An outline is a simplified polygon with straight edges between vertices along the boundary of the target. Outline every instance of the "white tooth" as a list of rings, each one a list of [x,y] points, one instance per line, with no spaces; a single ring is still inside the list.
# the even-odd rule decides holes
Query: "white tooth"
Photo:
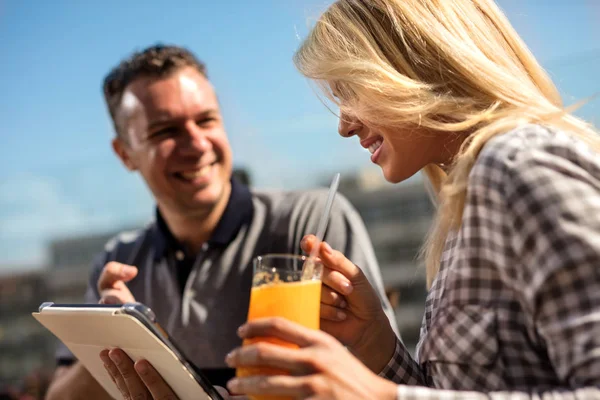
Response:
[[[192,172],[188,172],[182,173],[182,176],[187,179],[192,179],[200,177],[207,175],[210,171],[211,165],[203,167],[200,169]]]
[[[197,176],[199,177],[207,175],[210,171],[210,166],[206,166],[202,168],[197,172]]]
[[[371,154],[372,154],[377,151],[377,149],[381,146],[382,142],[383,141],[379,140],[378,141],[369,146],[369,148],[368,148]]]

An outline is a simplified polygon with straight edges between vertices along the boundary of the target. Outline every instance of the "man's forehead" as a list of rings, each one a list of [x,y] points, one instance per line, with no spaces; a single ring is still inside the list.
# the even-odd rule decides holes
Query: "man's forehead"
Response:
[[[186,69],[164,78],[143,78],[134,82],[130,86],[130,90],[146,108],[160,109],[169,108],[174,105],[189,105],[193,104],[200,105],[206,104],[207,108],[214,108],[217,102],[215,93],[213,88],[209,81],[198,72],[192,69]]]

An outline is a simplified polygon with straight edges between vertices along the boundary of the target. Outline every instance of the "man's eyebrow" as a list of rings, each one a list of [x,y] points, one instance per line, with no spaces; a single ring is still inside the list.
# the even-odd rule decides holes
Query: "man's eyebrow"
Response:
[[[164,113],[157,116],[148,122],[148,128],[152,128],[158,126],[166,124],[173,121],[174,117],[167,113]]]
[[[157,116],[152,120],[148,122],[148,128],[150,129],[159,126],[171,123],[181,118],[168,112],[159,112]],[[211,108],[203,110],[194,116],[198,119],[213,115],[218,115],[220,111],[216,108]]]

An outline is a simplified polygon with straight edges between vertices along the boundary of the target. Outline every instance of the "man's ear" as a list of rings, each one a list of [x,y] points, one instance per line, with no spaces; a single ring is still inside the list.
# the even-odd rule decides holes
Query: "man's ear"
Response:
[[[130,155],[131,149],[128,143],[124,139],[118,136],[112,140],[112,146],[115,153],[121,161],[126,168],[131,171],[135,171],[138,169],[136,164]]]

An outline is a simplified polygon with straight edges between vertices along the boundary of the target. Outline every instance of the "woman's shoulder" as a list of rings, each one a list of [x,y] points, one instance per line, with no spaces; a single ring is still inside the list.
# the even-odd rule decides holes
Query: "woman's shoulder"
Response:
[[[589,146],[587,142],[570,132],[553,127],[532,124],[528,124],[516,128],[504,134],[497,135],[488,141],[479,154],[471,172],[471,184],[483,183],[487,186],[494,185],[505,185],[507,179],[531,178],[541,170],[548,171],[553,171],[566,178],[583,171],[600,181],[600,155]]]
[[[497,162],[510,163],[517,163],[525,161],[531,157],[543,155],[545,153],[564,158],[590,158],[599,163],[598,154],[593,151],[586,142],[572,133],[555,127],[531,124],[527,124],[518,127],[504,134],[498,135],[489,140],[480,153],[478,160],[492,159]]]

